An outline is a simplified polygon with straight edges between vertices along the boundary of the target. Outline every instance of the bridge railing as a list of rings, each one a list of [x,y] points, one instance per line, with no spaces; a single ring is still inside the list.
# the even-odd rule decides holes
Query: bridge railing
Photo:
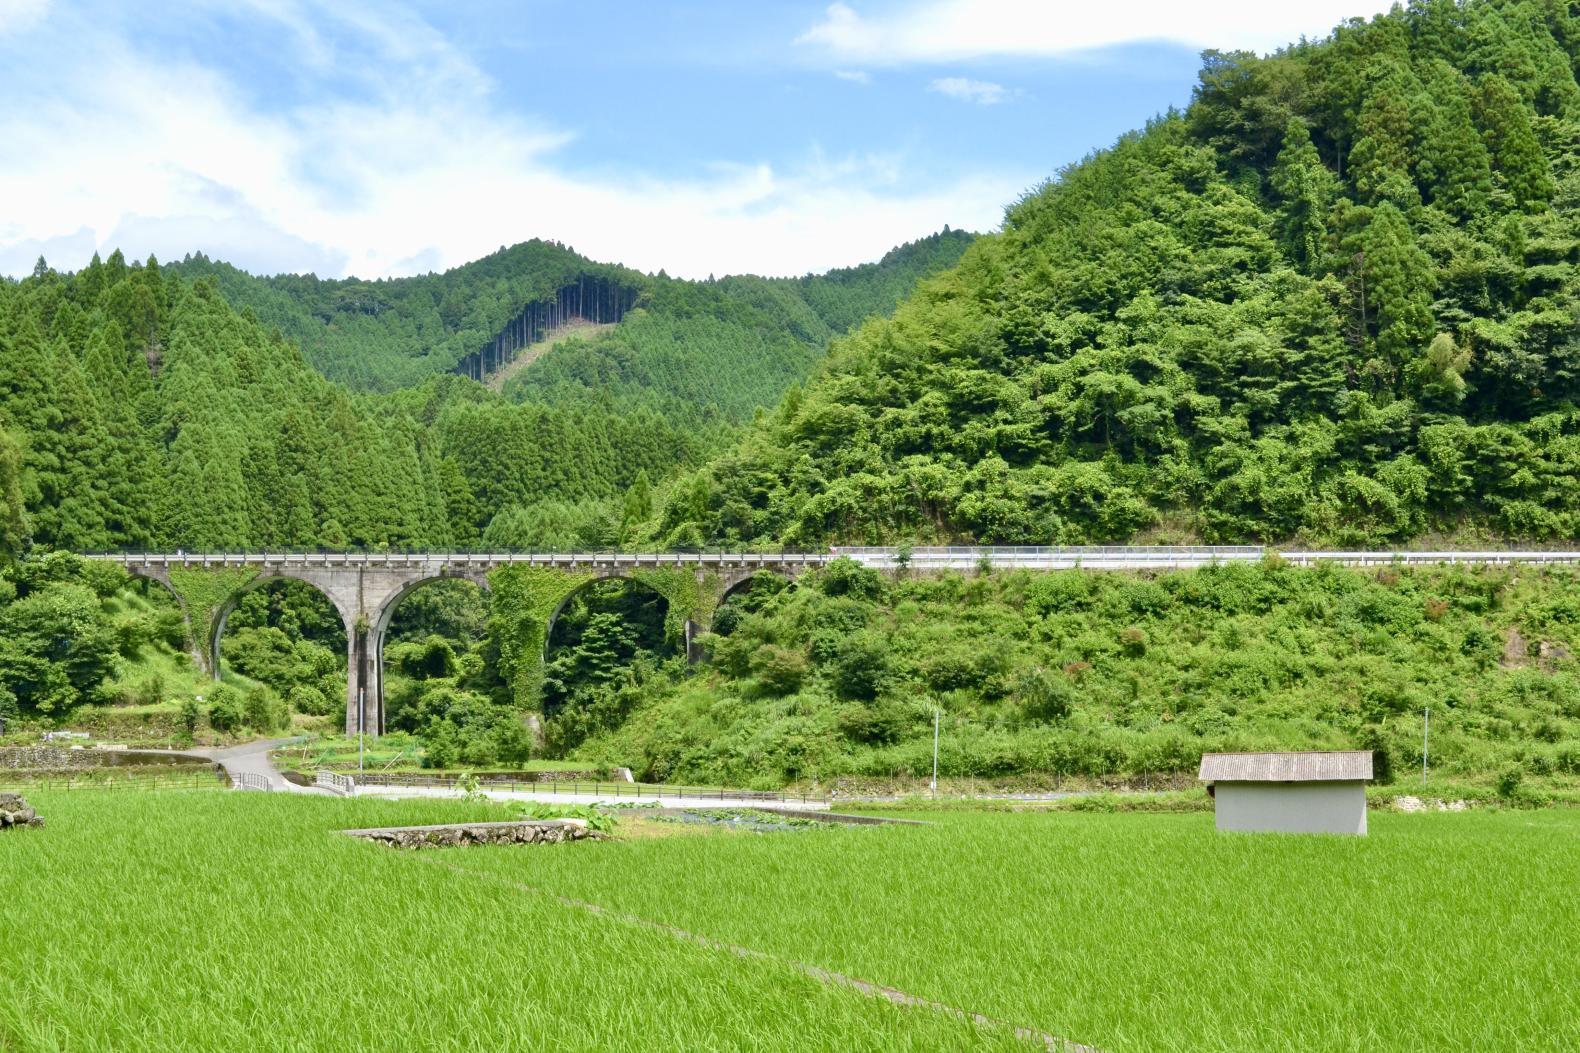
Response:
[[[346,795],[353,795],[355,791],[356,781],[354,777],[341,773],[320,769],[315,774],[315,785]]]
[[[115,552],[85,553],[85,558],[107,560],[130,566],[240,566],[258,564],[310,567],[351,565],[367,567],[454,566],[494,567],[513,564],[544,566],[628,566],[632,568],[678,566],[812,566],[824,564],[834,557],[827,553],[757,551],[749,552],[639,553],[613,552],[576,552],[554,553],[466,551],[447,552],[300,552],[275,550],[255,553],[139,552]]]
[[[273,786],[268,778],[260,774],[248,772],[232,773],[232,787],[237,790],[248,790],[268,792],[272,792]]]
[[[1265,546],[1158,546],[1080,545],[1076,546],[916,546],[909,549],[911,557],[938,556],[1046,556],[1071,557],[1094,556],[1188,556],[1261,557],[1266,551]],[[895,555],[903,550],[892,546],[838,546],[830,551],[838,555]]]
[[[337,552],[278,550],[257,553],[107,552],[84,554],[89,558],[108,560],[130,567],[274,565],[288,567],[427,567],[446,570],[491,569],[508,565],[619,568],[699,566],[782,568],[821,566],[843,556],[874,567],[969,568],[985,560],[997,566],[1053,569],[1082,566],[1098,569],[1197,567],[1216,562],[1249,562],[1275,555],[1299,566],[1327,562],[1361,566],[1394,563],[1417,565],[1448,564],[1580,563],[1580,548],[1545,546],[1539,550],[1444,550],[1416,551],[1278,550],[1261,546],[1092,546],[921,546],[910,548],[867,546],[836,546],[825,552],[791,552],[767,550],[748,552],[497,552],[480,551],[424,552]]]
[[[1538,550],[1484,551],[1280,551],[1278,556],[1287,562],[1305,566],[1326,562],[1351,566],[1471,564],[1478,565],[1531,564],[1580,564],[1580,551],[1556,549]]]

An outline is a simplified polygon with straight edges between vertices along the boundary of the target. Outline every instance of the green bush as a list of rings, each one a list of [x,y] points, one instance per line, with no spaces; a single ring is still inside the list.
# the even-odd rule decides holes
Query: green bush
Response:
[[[441,722],[433,725],[420,736],[424,749],[422,764],[424,768],[444,770],[455,767],[460,757],[459,741],[454,725]]]
[[[154,706],[163,701],[166,691],[166,682],[164,677],[156,671],[147,675],[138,681],[135,691],[137,704],[148,706]]]
[[[781,696],[792,694],[799,690],[808,670],[807,660],[798,652],[771,644],[763,644],[753,652],[749,665],[750,671],[760,688],[767,694]]]
[[[889,745],[898,742],[912,720],[898,705],[883,703],[875,705],[853,703],[840,707],[837,717],[837,724],[842,734],[853,741],[873,745]]]
[[[871,632],[862,632],[850,636],[841,642],[834,657],[830,673],[831,684],[841,698],[855,700],[871,700],[877,697],[888,679],[889,669],[889,650],[884,640]]]
[[[208,722],[211,728],[223,734],[229,734],[238,730],[245,721],[243,706],[244,702],[240,692],[228,685],[216,683],[210,691],[208,698]]]
[[[1509,764],[1499,771],[1496,782],[1496,789],[1499,796],[1507,800],[1513,799],[1519,794],[1525,771],[1520,764]]]
[[[869,600],[877,598],[883,592],[883,579],[877,571],[846,557],[840,557],[825,566],[818,580],[819,585],[823,592],[830,596],[846,596],[858,600]]]
[[[332,715],[340,709],[339,701],[328,698],[321,689],[310,684],[298,684],[290,688],[287,697],[290,708],[296,712],[309,715],[322,716]]]
[[[258,733],[269,733],[284,727],[289,723],[288,711],[278,695],[266,685],[256,685],[243,694],[241,716],[246,725]]]
[[[189,738],[195,734],[202,715],[202,710],[195,698],[189,696],[182,700],[179,710],[179,723],[185,735]]]
[[[1075,693],[1066,676],[1061,673],[1051,671],[1041,666],[1036,666],[1021,671],[1015,682],[1015,696],[1026,719],[1039,722],[1055,722],[1067,719],[1074,701]]]

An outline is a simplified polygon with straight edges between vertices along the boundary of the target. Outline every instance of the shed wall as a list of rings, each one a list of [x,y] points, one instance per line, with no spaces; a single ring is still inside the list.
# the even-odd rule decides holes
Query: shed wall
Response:
[[[1364,783],[1355,782],[1251,783],[1219,782],[1215,786],[1216,824],[1219,831],[1363,834],[1367,832]]]

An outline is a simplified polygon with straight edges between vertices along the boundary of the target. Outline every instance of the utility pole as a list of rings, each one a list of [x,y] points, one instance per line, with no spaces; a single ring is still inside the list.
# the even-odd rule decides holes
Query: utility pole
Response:
[[[932,796],[936,798],[938,767],[939,730],[940,720],[940,709],[935,708],[932,779],[930,784]]]
[[[1430,723],[1430,710],[1428,706],[1424,711],[1422,780],[1423,786],[1427,783],[1428,772],[1429,731]]]

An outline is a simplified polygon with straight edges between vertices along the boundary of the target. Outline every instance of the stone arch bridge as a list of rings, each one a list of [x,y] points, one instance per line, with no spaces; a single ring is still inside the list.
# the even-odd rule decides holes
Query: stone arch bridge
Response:
[[[523,703],[536,704],[547,643],[554,620],[577,591],[594,581],[621,578],[636,580],[663,596],[668,604],[666,632],[695,658],[694,636],[711,626],[713,613],[726,596],[762,571],[791,579],[834,558],[831,554],[496,554],[110,554],[93,557],[118,563],[130,573],[160,582],[177,598],[186,620],[188,650],[199,667],[217,679],[220,671],[220,644],[228,616],[249,591],[279,580],[298,580],[316,588],[332,602],[344,624],[348,651],[346,733],[385,731],[383,650],[385,638],[399,602],[420,586],[439,579],[470,580],[488,592],[501,646],[501,673]]]
[[[579,589],[599,579],[629,578],[647,585],[667,600],[666,633],[694,659],[693,636],[712,625],[713,613],[728,594],[762,571],[791,579],[843,556],[879,570],[923,574],[982,569],[1164,571],[1277,558],[1300,566],[1326,562],[1357,566],[1411,564],[1580,564],[1578,551],[1276,551],[1257,546],[1073,546],[1063,547],[838,548],[821,553],[400,554],[396,553],[164,554],[103,553],[90,557],[116,562],[135,575],[159,581],[175,595],[186,618],[189,650],[201,669],[218,676],[219,645],[227,617],[248,591],[279,579],[297,579],[317,588],[331,600],[343,621],[348,643],[347,732],[383,733],[385,723],[383,645],[396,606],[409,593],[430,581],[456,578],[473,581],[490,593],[492,625],[501,645],[500,672],[525,708],[536,706],[549,633],[560,610]]]

